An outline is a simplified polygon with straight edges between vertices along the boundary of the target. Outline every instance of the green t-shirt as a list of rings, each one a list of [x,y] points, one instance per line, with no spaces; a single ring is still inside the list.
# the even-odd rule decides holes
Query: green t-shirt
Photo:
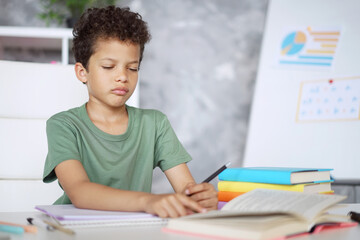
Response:
[[[164,171],[182,163],[186,163],[192,159],[183,147],[172,128],[166,116],[160,112],[155,110],[147,110],[126,106],[129,118],[127,130],[124,134],[118,135],[114,135],[108,134],[102,131],[93,124],[88,115],[85,104],[83,105],[57,114],[51,117],[47,122],[48,153],[45,164],[43,178],[44,183],[52,182],[57,179],[54,169],[59,163],[70,159],[79,160],[82,164],[86,171],[90,181],[119,189],[146,192],[151,192],[152,176],[154,168],[158,166]],[[54,204],[71,204],[70,200],[65,193]]]

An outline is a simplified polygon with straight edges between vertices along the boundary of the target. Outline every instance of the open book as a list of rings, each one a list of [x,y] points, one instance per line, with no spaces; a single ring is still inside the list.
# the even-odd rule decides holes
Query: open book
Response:
[[[143,225],[166,224],[168,220],[147,213],[139,212],[132,212],[110,211],[104,211],[84,209],[75,208],[71,203],[66,205],[41,205],[34,207],[38,210],[44,213],[52,218],[52,220],[61,225],[71,228],[114,226]]]
[[[337,203],[346,198],[345,196],[316,194],[310,194],[278,190],[264,189],[257,189],[239,196],[230,201],[220,210],[211,211],[207,213],[191,215],[176,219],[169,220],[168,224],[164,231],[182,233],[203,236],[220,237],[230,239],[274,239],[311,231],[312,228],[318,224],[331,224],[349,222],[349,225],[354,225],[349,220],[347,216],[336,216],[325,213]]]

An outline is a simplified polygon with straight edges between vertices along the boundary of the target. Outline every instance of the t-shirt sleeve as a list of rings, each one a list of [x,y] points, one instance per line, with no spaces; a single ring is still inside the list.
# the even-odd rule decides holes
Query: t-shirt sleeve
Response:
[[[72,159],[81,160],[77,144],[76,134],[74,128],[72,128],[70,124],[58,119],[54,119],[50,118],[47,122],[46,126],[46,130],[48,145],[48,152],[45,163],[43,177],[43,182],[51,182],[57,179],[56,177],[54,169],[58,164],[66,160]]]
[[[165,171],[182,163],[188,162],[192,159],[183,146],[177,137],[169,121],[165,115],[159,112],[158,112],[156,124],[156,132],[155,155],[155,166],[159,166],[162,171]]]

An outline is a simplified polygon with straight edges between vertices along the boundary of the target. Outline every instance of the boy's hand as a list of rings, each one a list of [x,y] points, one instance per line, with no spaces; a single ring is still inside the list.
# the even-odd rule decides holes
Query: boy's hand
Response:
[[[216,210],[217,208],[218,200],[218,196],[217,192],[212,184],[208,183],[203,183],[199,184],[190,184],[186,186],[184,193],[200,204],[200,205],[208,210]]]
[[[145,202],[145,212],[157,215],[160,217],[165,218],[169,217],[174,218],[187,215],[196,212],[206,212],[206,209],[198,203],[189,197],[183,194],[177,193],[172,194],[161,194],[157,195],[153,194],[147,196],[147,200]]]

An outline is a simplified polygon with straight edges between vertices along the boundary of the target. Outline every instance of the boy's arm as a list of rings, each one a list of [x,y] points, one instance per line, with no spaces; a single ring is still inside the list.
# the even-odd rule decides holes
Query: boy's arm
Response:
[[[212,184],[206,183],[197,184],[191,174],[186,164],[183,163],[165,171],[164,172],[166,176],[171,184],[176,193],[184,193],[200,204],[200,205],[208,210],[213,210],[217,209],[218,197],[217,192]]]
[[[198,203],[185,195],[180,193],[156,195],[148,193],[122,190],[91,182],[90,181],[84,168],[80,161],[76,160],[66,160],[55,167],[55,172],[60,183],[66,193],[74,205],[79,208],[83,208],[103,210],[134,211],[143,211],[163,217],[177,217],[186,215],[189,210],[196,212],[203,212],[204,208]]]

